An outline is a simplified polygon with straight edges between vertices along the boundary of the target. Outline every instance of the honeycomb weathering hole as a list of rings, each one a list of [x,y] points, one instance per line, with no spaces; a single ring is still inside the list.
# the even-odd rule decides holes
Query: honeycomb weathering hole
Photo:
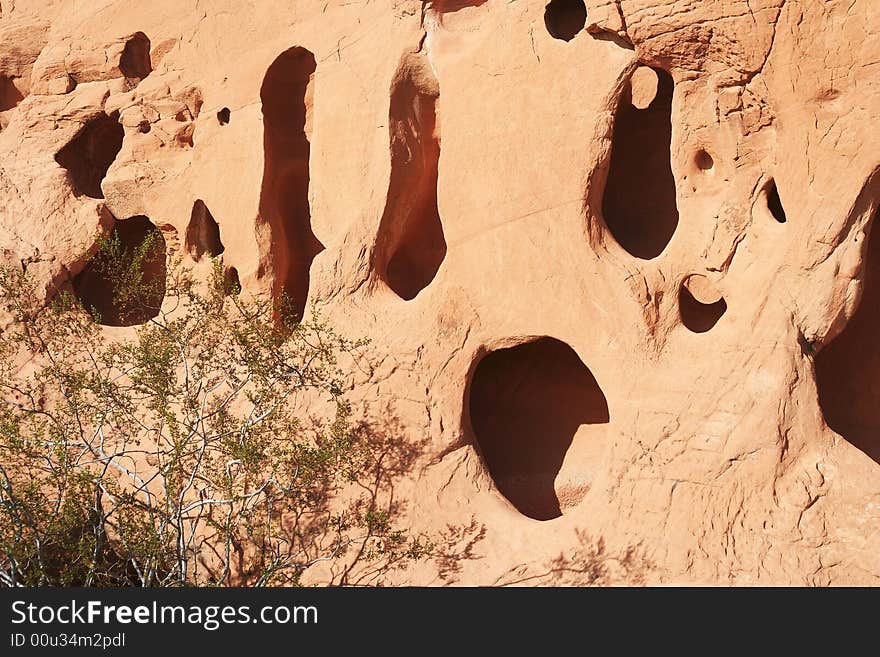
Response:
[[[0,75],[0,113],[15,108],[25,97],[15,84],[13,78],[5,75]]]
[[[815,365],[819,402],[827,424],[849,442],[880,464],[880,368],[880,341],[876,338],[880,332],[880,232],[878,228],[879,213],[875,217],[866,251],[863,294],[855,313],[841,333],[816,355]]]
[[[124,135],[124,128],[114,116],[102,114],[87,123],[55,156],[56,162],[67,170],[76,194],[98,199],[104,199],[101,184],[109,169],[122,147]]]
[[[578,428],[585,424],[601,424],[609,422],[609,411],[606,399],[596,380],[571,347],[556,339],[545,337],[515,347],[500,349],[485,356],[475,367],[469,391],[469,416],[475,439],[488,470],[500,492],[524,515],[539,520],[549,520],[562,515],[556,479]]]
[[[685,281],[681,286],[679,292],[679,307],[682,323],[691,331],[695,333],[705,333],[712,329],[726,312],[727,304],[723,297],[711,302],[705,302],[698,299],[689,287],[689,281]]]
[[[549,33],[555,38],[566,41],[570,41],[585,28],[587,17],[587,9],[583,0],[552,0],[546,5],[544,18],[546,27]]]
[[[766,200],[767,206],[775,220],[779,223],[787,223],[787,218],[778,190],[775,180],[771,180],[765,188]]]
[[[83,306],[98,317],[99,323],[109,326],[129,326],[143,324],[158,315],[165,295],[166,267],[166,243],[161,231],[146,216],[136,216],[116,223],[108,240],[74,280],[74,290]]]
[[[606,225],[617,242],[630,254],[641,259],[651,259],[660,255],[674,235],[679,219],[676,198],[676,188],[671,166],[672,106],[674,83],[670,74],[662,69],[653,69],[657,76],[657,92],[647,108],[639,109],[633,104],[631,86],[626,85],[615,115],[610,166],[602,200],[602,211]]]
[[[224,249],[221,239],[219,226],[210,211],[202,200],[197,200],[194,204],[185,237],[185,246],[188,253],[197,261],[206,255],[212,258],[222,254]]]
[[[697,168],[701,171],[711,171],[714,167],[714,160],[710,154],[704,149],[699,149],[694,157],[694,162]]]
[[[273,277],[273,292],[277,300],[285,299],[284,310],[301,319],[308,300],[311,262],[324,248],[312,231],[309,201],[309,172],[310,144],[306,129],[312,101],[312,87],[316,64],[314,54],[302,48],[294,47],[279,55],[267,71],[260,91],[264,124],[264,170],[260,200],[259,223],[267,225],[269,230],[268,243],[263,244],[262,269],[270,271]]]
[[[440,139],[438,124],[439,86],[424,56],[412,54],[405,57],[392,84],[389,116],[390,138],[391,174],[385,208],[377,236],[376,267],[379,275],[397,295],[406,300],[414,299],[435,277],[447,253],[447,247],[439,211],[437,191],[439,171]]]
[[[150,53],[150,39],[142,32],[137,32],[128,39],[123,49],[119,64],[119,68],[125,78],[134,83],[140,82],[152,72]]]

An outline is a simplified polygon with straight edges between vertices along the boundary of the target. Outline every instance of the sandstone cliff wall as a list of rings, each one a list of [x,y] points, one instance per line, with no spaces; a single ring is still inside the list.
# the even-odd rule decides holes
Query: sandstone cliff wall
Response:
[[[395,491],[413,528],[447,535],[448,553],[395,576],[403,584],[585,583],[597,579],[657,583],[876,584],[880,574],[880,238],[870,233],[880,194],[880,11],[875,0],[598,0],[272,1],[1,0],[0,22],[0,252],[52,286],[76,279],[79,293],[99,299],[107,282],[89,276],[87,253],[99,231],[119,230],[135,241],[153,230],[198,270],[217,255],[247,291],[285,291],[302,313],[315,306],[351,335],[370,336],[377,370],[357,382],[351,394],[372,416],[407,437],[418,457]]]

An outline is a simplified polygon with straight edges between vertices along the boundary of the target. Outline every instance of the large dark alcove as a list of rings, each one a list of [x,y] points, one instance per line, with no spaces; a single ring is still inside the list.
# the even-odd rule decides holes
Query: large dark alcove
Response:
[[[545,337],[521,345],[491,352],[478,363],[474,371],[469,394],[469,415],[476,441],[489,472],[500,492],[524,515],[539,520],[549,520],[562,515],[554,482],[580,425],[608,423],[609,415],[607,401],[596,380],[571,347],[556,339]]]
[[[143,324],[159,314],[166,290],[166,243],[161,231],[145,216],[136,216],[116,223],[109,237],[79,275],[74,279],[74,290],[81,303],[88,311],[97,316],[99,323],[109,326],[129,326]]]
[[[88,122],[55,156],[56,162],[67,170],[76,194],[98,199],[104,199],[101,184],[109,169],[122,147],[124,135],[124,129],[115,116],[101,114]]]
[[[852,444],[880,463],[880,230],[875,216],[867,248],[865,265],[863,294],[856,312],[842,332],[816,356],[815,367],[820,405],[828,425]]]

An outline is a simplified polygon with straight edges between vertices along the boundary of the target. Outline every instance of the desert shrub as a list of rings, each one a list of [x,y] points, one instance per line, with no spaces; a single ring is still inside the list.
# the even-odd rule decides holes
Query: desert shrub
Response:
[[[166,586],[298,584],[305,571],[319,563],[340,562],[334,582],[346,584],[358,559],[388,565],[423,556],[429,545],[395,528],[395,506],[383,505],[383,459],[396,449],[393,435],[353,425],[345,392],[348,368],[362,366],[363,341],[344,338],[317,314],[309,322],[277,321],[277,303],[230,288],[218,259],[211,280],[197,282],[178,264],[168,267],[163,308],[151,319],[112,338],[70,291],[59,290],[48,305],[26,271],[0,266],[0,312],[7,316],[0,337],[0,579],[4,585]],[[105,275],[117,277],[115,302],[123,313],[145,295],[137,259],[150,257],[151,247],[125,251],[111,240],[103,240],[96,257]]]

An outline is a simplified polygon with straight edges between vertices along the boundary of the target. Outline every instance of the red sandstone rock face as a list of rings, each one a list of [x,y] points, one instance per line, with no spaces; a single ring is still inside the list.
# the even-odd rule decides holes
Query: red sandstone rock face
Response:
[[[107,294],[84,258],[99,232],[161,234],[161,246],[207,271],[209,257],[223,254],[227,277],[249,291],[287,292],[300,314],[315,306],[350,335],[371,337],[376,371],[355,381],[352,396],[368,414],[401,432],[412,444],[416,463],[395,488],[411,528],[448,536],[447,556],[394,575],[396,584],[588,583],[602,565],[604,582],[874,585],[880,577],[880,238],[870,230],[880,202],[880,18],[873,0],[697,2],[682,0],[393,0],[389,2],[261,2],[258,11],[230,2],[27,2],[2,0],[0,17],[0,251],[48,283],[74,278],[86,296]]]

